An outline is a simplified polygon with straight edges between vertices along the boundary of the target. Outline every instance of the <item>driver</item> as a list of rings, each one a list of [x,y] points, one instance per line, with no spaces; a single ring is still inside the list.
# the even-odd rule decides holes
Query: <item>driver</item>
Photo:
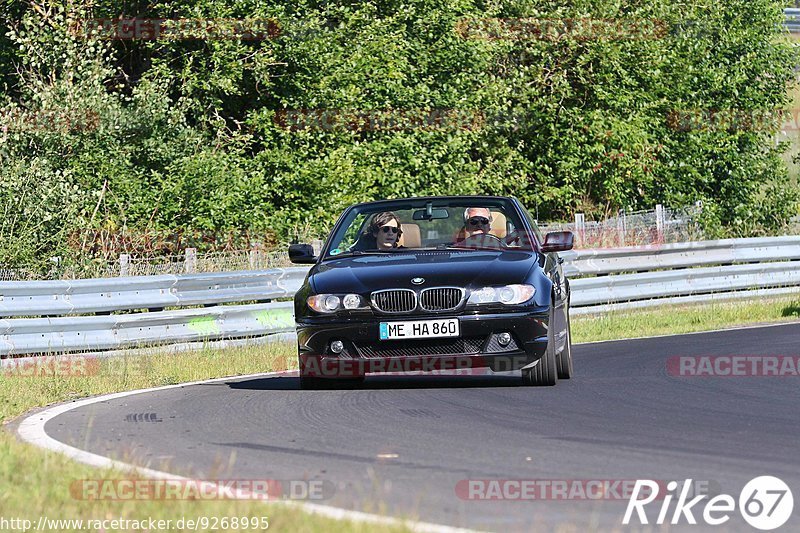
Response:
[[[489,233],[491,229],[492,215],[488,208],[476,207],[470,207],[465,210],[464,215],[466,237],[470,237],[478,235],[484,235]]]

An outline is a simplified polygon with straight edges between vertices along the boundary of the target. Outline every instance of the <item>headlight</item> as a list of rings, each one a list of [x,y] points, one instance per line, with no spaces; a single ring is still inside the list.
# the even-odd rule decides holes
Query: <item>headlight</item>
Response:
[[[360,296],[355,294],[347,294],[343,299],[343,305],[345,309],[356,309],[362,306],[362,300]]]
[[[338,296],[329,294],[320,294],[309,297],[307,300],[309,307],[315,311],[322,313],[328,313],[335,312],[339,307],[340,303],[340,299]]]
[[[471,291],[467,304],[479,304],[500,303],[508,305],[522,304],[530,300],[535,295],[535,287],[524,284],[514,284],[498,287],[485,287]]]
[[[484,287],[484,288],[472,291],[472,292],[468,300],[468,304],[479,304],[496,302],[496,292],[494,288],[490,287]]]
[[[332,294],[317,294],[319,295],[310,296],[307,301],[308,306],[313,310],[320,313],[332,313],[342,309],[353,310],[363,308],[363,299],[358,294],[348,294],[343,296]]]

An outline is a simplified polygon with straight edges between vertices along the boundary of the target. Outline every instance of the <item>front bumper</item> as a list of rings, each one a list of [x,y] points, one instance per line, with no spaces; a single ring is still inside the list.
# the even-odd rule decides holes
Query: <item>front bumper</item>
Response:
[[[298,349],[301,375],[309,377],[345,378],[362,376],[368,373],[390,372],[415,373],[439,370],[464,370],[489,368],[493,371],[516,370],[535,363],[545,353],[547,346],[548,312],[537,311],[482,314],[443,315],[430,316],[410,315],[386,317],[371,316],[342,318],[334,317],[319,317],[297,324]],[[460,325],[460,336],[456,338],[389,340],[379,340],[379,323],[403,320],[434,319],[458,318]],[[511,333],[512,342],[506,346],[501,346],[496,335],[504,332]],[[344,350],[338,354],[331,352],[330,345],[335,339],[344,343]]]

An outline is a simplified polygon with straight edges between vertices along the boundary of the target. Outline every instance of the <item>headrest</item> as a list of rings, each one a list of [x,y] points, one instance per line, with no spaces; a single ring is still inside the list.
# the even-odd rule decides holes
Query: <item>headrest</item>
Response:
[[[507,227],[506,223],[507,219],[503,213],[495,211],[491,211],[492,215],[492,220],[490,224],[491,228],[490,233],[500,238],[504,238],[507,234]]]
[[[412,224],[401,224],[402,234],[398,242],[398,246],[403,246],[409,248],[418,248],[422,246],[421,239],[421,234],[419,226],[416,224],[410,223]]]

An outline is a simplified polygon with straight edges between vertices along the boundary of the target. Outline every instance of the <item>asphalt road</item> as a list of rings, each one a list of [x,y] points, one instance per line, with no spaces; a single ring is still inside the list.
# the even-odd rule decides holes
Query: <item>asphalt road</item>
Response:
[[[576,376],[551,388],[522,387],[519,376],[370,376],[359,390],[300,391],[297,377],[246,378],[148,393],[88,406],[56,417],[45,426],[48,434],[61,441],[100,454],[184,475],[206,478],[325,480],[329,488],[322,503],[350,509],[377,511],[446,525],[496,531],[595,530],[640,531],[643,526],[621,526],[627,499],[581,499],[579,493],[566,500],[470,500],[465,480],[564,480],[576,491],[574,480],[695,480],[700,488],[707,481],[713,493],[729,493],[736,499],[747,480],[764,475],[779,476],[793,488],[796,506],[786,528],[800,530],[800,415],[800,377],[681,377],[668,374],[667,362],[671,356],[720,355],[800,355],[800,323],[777,326],[574,346]],[[725,526],[708,529],[752,531],[736,510]],[[658,531],[703,530],[707,527],[659,526]],[[661,503],[647,506],[649,521],[655,522]],[[473,492],[475,499],[493,487],[485,483]],[[702,524],[702,502],[693,513]],[[514,484],[494,485],[512,491]]]

